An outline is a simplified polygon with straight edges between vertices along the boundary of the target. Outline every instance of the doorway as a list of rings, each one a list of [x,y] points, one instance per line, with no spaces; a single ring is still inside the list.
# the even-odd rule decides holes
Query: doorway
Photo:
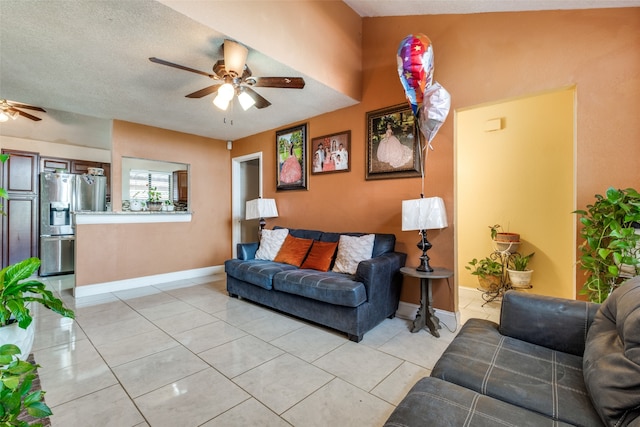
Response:
[[[525,97],[457,110],[455,114],[456,144],[455,162],[456,234],[456,275],[458,286],[473,288],[477,287],[477,278],[464,268],[470,260],[485,258],[495,250],[490,237],[490,226],[501,224],[503,231],[519,233],[522,241],[519,252],[525,255],[535,251],[529,266],[534,270],[531,293],[575,299],[575,266],[576,256],[575,219],[572,213],[575,208],[575,109],[576,87],[571,87]]]
[[[245,220],[245,209],[246,201],[255,199],[262,196],[262,152],[237,157],[232,159],[232,257],[237,258],[237,244],[243,242],[258,242],[258,220]]]

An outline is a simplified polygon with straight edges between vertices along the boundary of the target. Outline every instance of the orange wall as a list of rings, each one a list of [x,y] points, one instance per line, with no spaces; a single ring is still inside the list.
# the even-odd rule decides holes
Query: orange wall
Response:
[[[406,102],[397,74],[395,57],[399,42],[408,34],[424,33],[432,40],[435,54],[435,78],[451,93],[453,109],[574,85],[577,89],[577,206],[582,207],[593,200],[593,194],[604,192],[608,186],[639,188],[640,128],[637,119],[640,115],[640,71],[640,8],[590,10],[368,18],[363,19],[363,93],[362,104],[309,119],[308,138],[350,129],[352,133],[351,172],[326,175],[309,175],[309,191],[275,192],[275,131],[269,131],[235,142],[232,157],[263,150],[265,166],[264,197],[276,197],[280,218],[268,221],[268,226],[279,225],[337,231],[391,232],[397,235],[397,250],[409,253],[408,266],[418,263],[417,233],[400,231],[401,200],[419,197],[421,187],[419,178],[365,181],[365,116],[367,111]],[[436,149],[429,154],[426,175],[425,196],[443,196],[448,212],[450,228],[428,233],[434,247],[430,252],[432,264],[453,269],[454,248],[453,197],[453,122],[452,113],[432,143]],[[434,288],[435,306],[454,311],[454,299],[445,285]],[[406,285],[401,300],[417,302],[417,285]],[[578,272],[580,288],[582,274]]]
[[[76,286],[114,281],[145,276],[220,265],[232,255],[228,243],[231,239],[230,209],[230,157],[224,141],[217,140],[120,121],[114,121],[112,156],[112,197],[114,210],[121,210],[121,157],[126,156],[190,164],[190,209],[193,213],[192,221],[187,223],[80,225],[77,230],[77,243]]]

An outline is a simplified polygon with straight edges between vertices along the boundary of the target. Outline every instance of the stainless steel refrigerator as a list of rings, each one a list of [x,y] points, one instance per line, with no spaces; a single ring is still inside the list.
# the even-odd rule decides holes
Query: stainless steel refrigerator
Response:
[[[104,211],[106,202],[106,177],[102,176],[70,174],[64,173],[43,172],[40,176],[40,256],[41,260],[40,275],[45,276],[57,274],[70,273],[74,272],[75,238],[74,213],[80,211]]]

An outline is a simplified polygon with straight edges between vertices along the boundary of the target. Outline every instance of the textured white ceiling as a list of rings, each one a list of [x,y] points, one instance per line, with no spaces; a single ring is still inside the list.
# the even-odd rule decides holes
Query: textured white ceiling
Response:
[[[272,106],[261,110],[253,108],[245,112],[237,105],[229,112],[222,112],[212,105],[213,96],[189,100],[185,95],[210,85],[211,81],[207,77],[148,62],[148,57],[154,56],[209,73],[216,60],[222,57],[221,48],[225,35],[182,14],[167,5],[172,1],[137,0],[66,1],[32,0],[0,0],[0,98],[41,106],[50,111],[37,123],[21,118],[0,125],[0,134],[18,137],[46,140],[59,133],[59,127],[78,127],[87,115],[91,132],[83,139],[77,136],[60,142],[107,148],[110,142],[109,125],[100,125],[100,120],[118,119],[225,140],[233,140],[355,104],[357,100],[296,70],[296,65],[280,63],[251,48],[247,61],[255,76],[297,76],[305,78],[306,86],[303,90],[256,88],[257,92],[272,102]],[[360,16],[379,16],[577,8],[640,6],[640,0],[491,0],[345,0]],[[260,30],[259,36],[268,39],[273,31],[266,27]],[[202,2],[203,7],[216,7],[216,2]],[[286,31],[286,26],[275,24],[279,31]],[[257,3],[264,8],[266,1]]]

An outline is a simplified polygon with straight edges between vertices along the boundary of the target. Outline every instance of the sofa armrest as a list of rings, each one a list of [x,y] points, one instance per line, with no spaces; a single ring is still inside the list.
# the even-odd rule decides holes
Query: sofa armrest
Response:
[[[241,260],[247,260],[254,259],[256,253],[260,243],[254,242],[250,243],[237,243],[237,258]]]
[[[364,284],[367,294],[367,298],[370,302],[379,299],[386,299],[393,285],[395,279],[400,277],[399,271],[406,261],[406,254],[398,252],[389,252],[384,254],[359,263],[356,272],[356,280]]]
[[[504,294],[501,310],[499,331],[503,335],[511,337],[559,351],[581,356],[584,352],[587,332],[600,305],[583,301],[529,294],[511,290]]]

